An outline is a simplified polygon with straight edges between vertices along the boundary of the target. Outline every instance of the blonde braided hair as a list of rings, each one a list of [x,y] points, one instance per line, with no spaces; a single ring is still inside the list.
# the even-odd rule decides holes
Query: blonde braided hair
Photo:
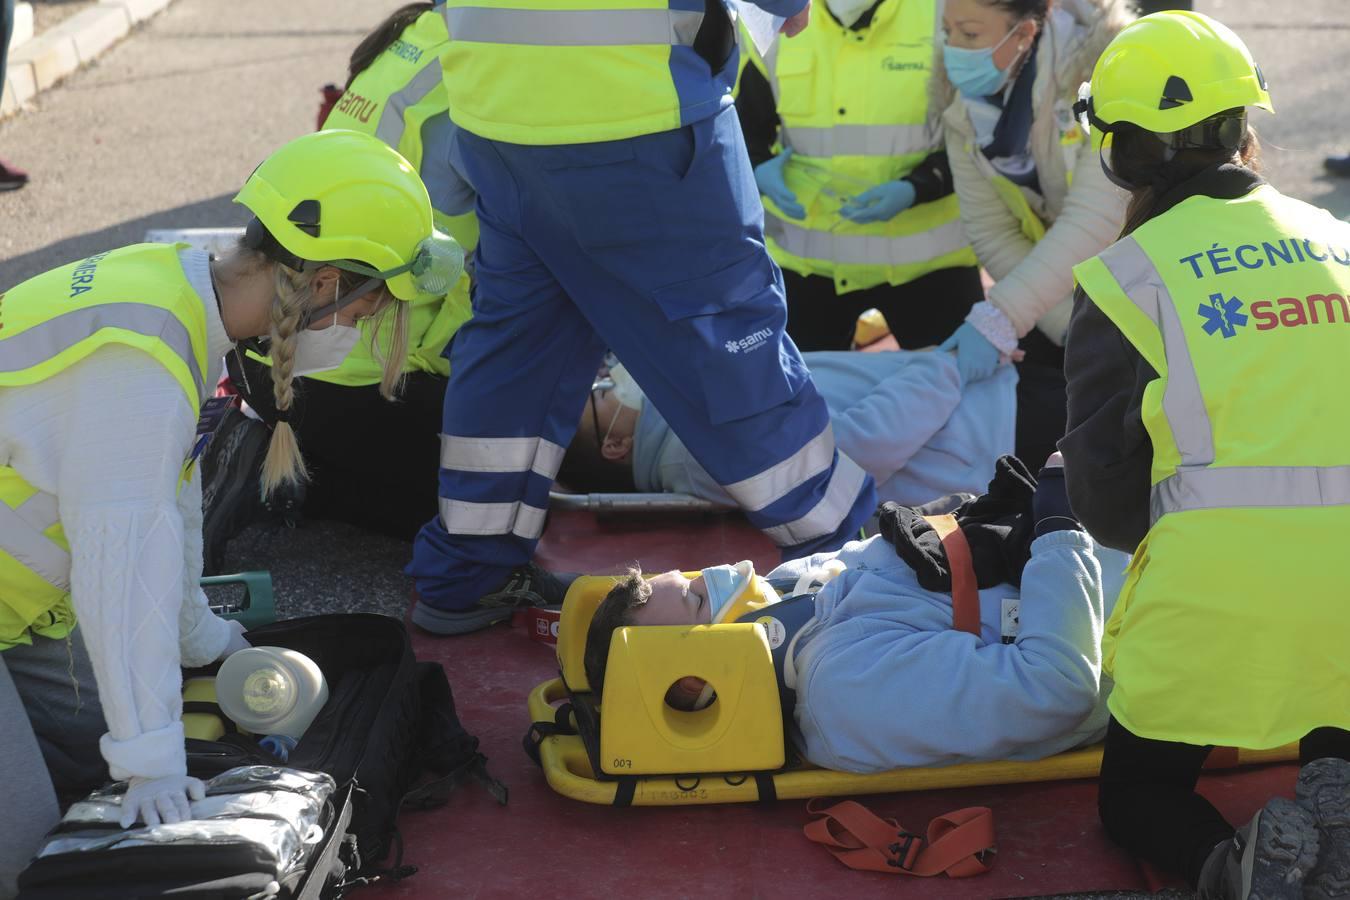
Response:
[[[294,403],[295,393],[293,370],[301,319],[306,311],[321,303],[314,293],[313,282],[317,271],[297,272],[282,264],[274,264],[275,294],[270,310],[270,355],[275,407],[280,415],[274,425],[261,473],[261,490],[264,498],[284,483],[302,483],[308,476],[297,438],[287,416]],[[411,312],[410,303],[398,301],[381,288],[382,303],[368,332],[372,352],[383,366],[379,393],[388,400],[395,400],[402,388],[408,351]],[[343,271],[337,290],[344,293],[354,288],[360,280]]]
[[[271,369],[275,406],[280,416],[274,425],[262,469],[261,488],[263,495],[267,496],[284,483],[299,483],[307,479],[308,475],[294,430],[287,419],[294,401],[293,372],[300,321],[313,299],[311,285],[313,274],[297,272],[277,263],[274,267],[275,295],[269,311]]]

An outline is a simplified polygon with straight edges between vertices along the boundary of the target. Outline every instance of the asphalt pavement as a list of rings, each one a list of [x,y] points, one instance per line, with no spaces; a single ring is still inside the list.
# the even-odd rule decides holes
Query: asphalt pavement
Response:
[[[247,217],[229,199],[260,160],[276,146],[313,128],[321,84],[343,81],[350,49],[397,4],[355,0],[232,0],[179,0],[88,67],[37,98],[32,108],[0,124],[0,156],[31,171],[32,183],[22,191],[0,194],[0,290],[61,263],[142,239],[146,229],[242,225]],[[1298,4],[1247,0],[1201,0],[1199,8],[1224,20],[1248,41],[1266,73],[1280,115],[1254,114],[1266,151],[1268,178],[1286,192],[1350,217],[1350,180],[1329,180],[1320,169],[1324,155],[1350,151],[1350,133],[1345,96],[1344,42],[1350,37],[1346,0],[1302,0]],[[361,609],[401,615],[408,598],[408,583],[400,573],[410,545],[331,523],[309,523],[297,530],[254,527],[232,545],[229,566],[272,570],[282,613]]]

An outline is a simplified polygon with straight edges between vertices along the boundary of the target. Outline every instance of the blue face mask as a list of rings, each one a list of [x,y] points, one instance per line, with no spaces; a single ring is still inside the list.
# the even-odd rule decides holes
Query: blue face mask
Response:
[[[944,64],[950,81],[966,99],[977,99],[995,94],[1003,87],[1008,76],[1008,71],[1000,70],[993,61],[993,54],[1014,34],[1020,22],[994,47],[977,50],[958,48],[944,42],[943,49]]]
[[[743,561],[735,565],[722,565],[701,570],[706,588],[711,623],[720,625],[722,615],[727,612],[732,603],[750,586],[754,575],[753,564],[748,561]]]

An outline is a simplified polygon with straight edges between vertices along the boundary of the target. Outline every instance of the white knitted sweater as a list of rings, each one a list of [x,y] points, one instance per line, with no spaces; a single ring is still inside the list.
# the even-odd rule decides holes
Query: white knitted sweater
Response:
[[[112,344],[38,384],[0,389],[0,464],[12,466],[33,486],[56,497],[72,558],[70,577],[72,600],[93,665],[108,730],[99,743],[114,779],[186,774],[179,665],[201,665],[220,657],[231,637],[231,624],[212,614],[198,585],[202,567],[201,490],[198,474],[180,490],[181,467],[194,441],[198,409],[188,403],[178,382],[161,363],[137,349]],[[209,368],[205,383],[211,390],[219,377],[221,359],[232,345],[221,324],[205,252],[183,251],[179,258],[206,311]]]

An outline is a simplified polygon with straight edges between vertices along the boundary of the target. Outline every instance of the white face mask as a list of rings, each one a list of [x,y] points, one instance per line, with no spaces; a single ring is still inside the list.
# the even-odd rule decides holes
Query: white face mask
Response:
[[[610,377],[613,383],[613,393],[616,399],[622,406],[639,411],[643,408],[645,396],[641,389],[624,367],[620,363],[610,367]]]
[[[850,27],[870,8],[875,4],[878,0],[824,0],[831,14],[845,27]]]
[[[297,377],[337,368],[345,359],[360,338],[360,330],[355,327],[340,325],[335,323],[327,328],[301,331],[297,337],[293,373]]]

